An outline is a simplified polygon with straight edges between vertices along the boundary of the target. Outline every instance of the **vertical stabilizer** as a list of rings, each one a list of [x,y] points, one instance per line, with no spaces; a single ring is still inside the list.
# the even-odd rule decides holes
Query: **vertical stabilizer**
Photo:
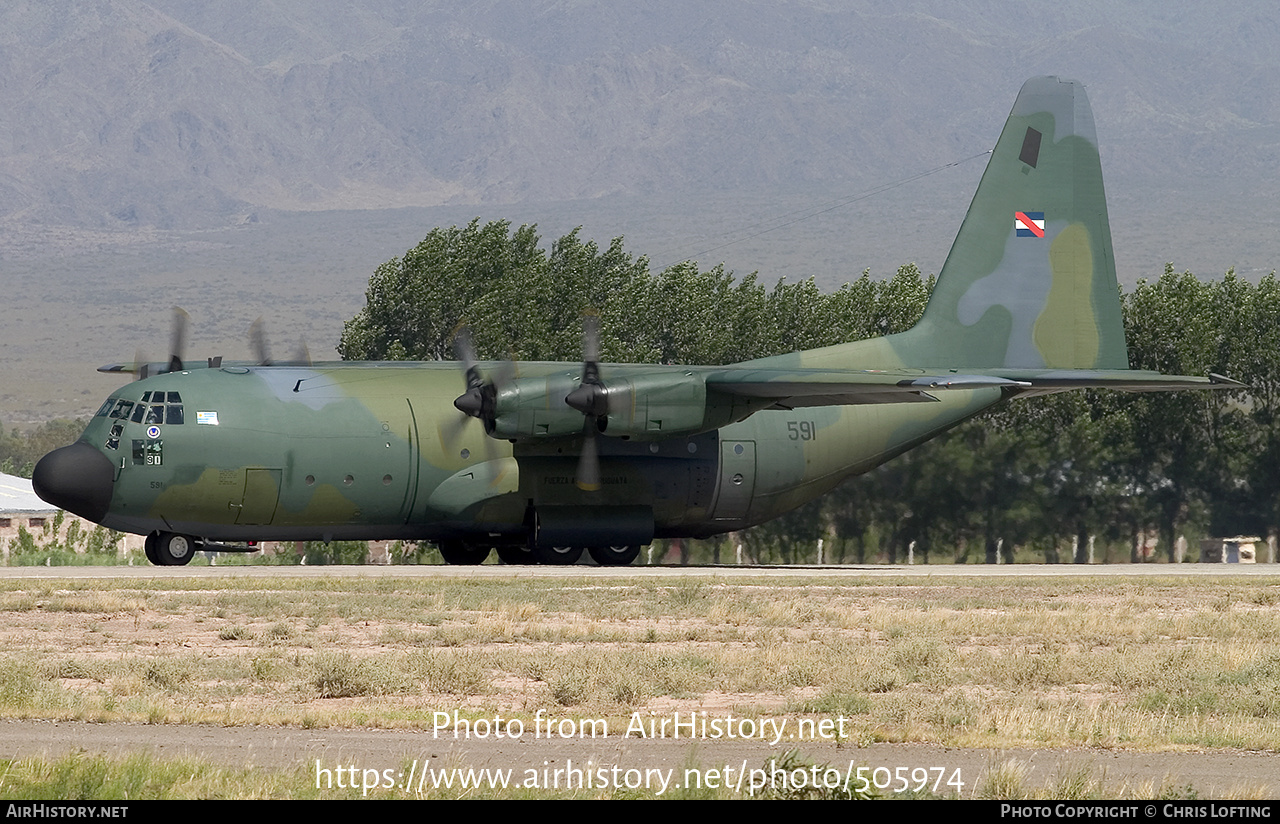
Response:
[[[905,365],[922,367],[1128,369],[1128,362],[1095,126],[1084,88],[1075,81],[1040,76],[1024,83],[944,266],[921,322],[913,329],[886,339]]]

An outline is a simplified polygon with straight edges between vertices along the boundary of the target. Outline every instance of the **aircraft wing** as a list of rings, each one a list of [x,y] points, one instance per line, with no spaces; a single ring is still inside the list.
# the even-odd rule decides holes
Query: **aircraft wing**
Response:
[[[919,369],[851,371],[743,369],[726,369],[709,373],[706,378],[707,388],[733,396],[775,400],[772,408],[787,409],[812,406],[937,402],[934,391],[993,388],[1020,390],[1030,388],[1030,383],[998,376],[952,373],[931,374]]]
[[[999,374],[970,373],[948,370],[933,371],[916,369],[859,371],[787,369],[726,369],[712,372],[706,376],[707,388],[733,396],[775,400],[771,408],[786,409],[811,406],[936,402],[935,392],[995,388],[1006,390],[1012,395],[1036,395],[1083,388],[1103,388],[1134,392],[1173,391],[1194,388],[1243,388],[1243,384],[1219,375],[1206,377],[1176,376],[1136,370],[999,370]]]

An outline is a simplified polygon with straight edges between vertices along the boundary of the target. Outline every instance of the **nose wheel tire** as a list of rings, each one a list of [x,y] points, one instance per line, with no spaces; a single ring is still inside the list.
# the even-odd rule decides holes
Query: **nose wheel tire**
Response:
[[[593,560],[601,566],[622,566],[631,564],[640,554],[641,546],[630,546],[589,547],[588,551]]]
[[[532,554],[539,563],[550,565],[571,565],[577,562],[583,551],[583,547],[534,547]]]
[[[439,546],[440,554],[447,564],[454,565],[478,565],[483,563],[487,558],[490,552],[490,547],[469,545],[461,541],[440,541]]]
[[[159,565],[186,565],[191,561],[197,550],[197,540],[190,536],[164,532],[154,535],[153,562]],[[151,541],[153,536],[148,536],[147,540]]]

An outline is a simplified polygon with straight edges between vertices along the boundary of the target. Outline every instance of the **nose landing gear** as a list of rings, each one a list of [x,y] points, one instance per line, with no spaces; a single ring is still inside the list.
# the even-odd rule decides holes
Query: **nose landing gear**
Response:
[[[158,532],[147,535],[144,542],[144,549],[147,559],[154,565],[178,566],[188,564],[199,549],[200,543],[195,537],[174,533]]]

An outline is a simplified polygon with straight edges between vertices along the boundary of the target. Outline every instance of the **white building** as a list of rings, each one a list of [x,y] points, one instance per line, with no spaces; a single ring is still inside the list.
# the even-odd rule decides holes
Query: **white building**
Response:
[[[81,534],[91,533],[98,526],[70,513],[63,513],[63,519],[57,537],[50,532],[60,510],[41,500],[34,492],[30,480],[0,473],[0,551],[7,560],[11,546],[18,538],[23,528],[33,536],[38,544],[64,540],[67,528],[74,522],[78,523]],[[142,550],[143,536],[124,535],[117,545],[121,553],[131,550]]]

